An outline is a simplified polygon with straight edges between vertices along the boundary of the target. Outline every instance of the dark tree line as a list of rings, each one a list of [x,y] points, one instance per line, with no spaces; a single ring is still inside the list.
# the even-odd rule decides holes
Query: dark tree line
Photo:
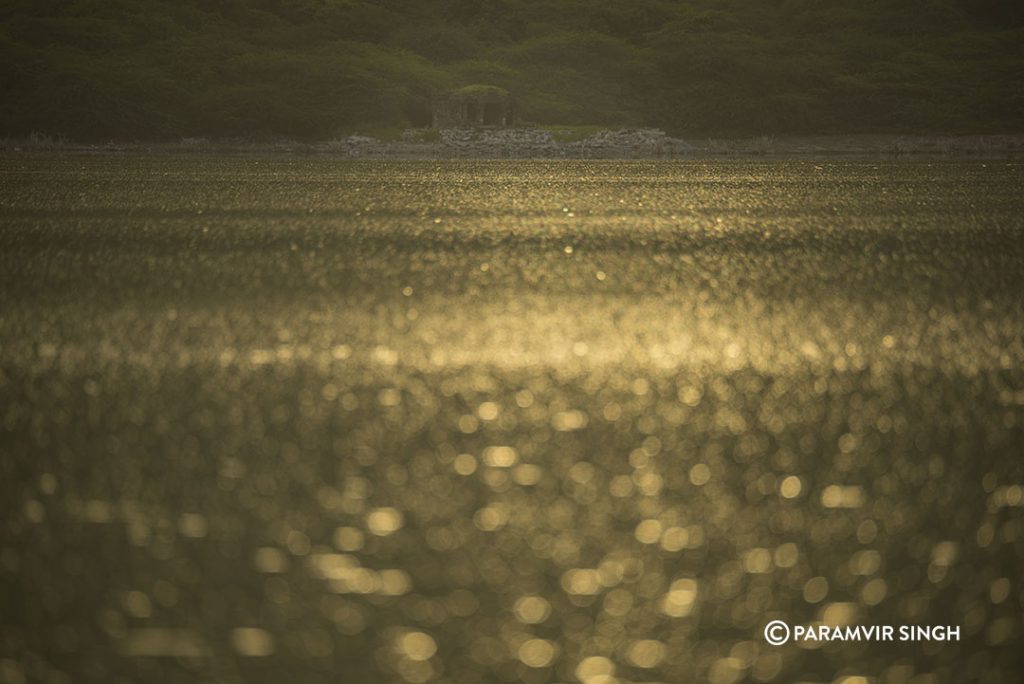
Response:
[[[683,135],[885,132],[947,133],[1021,132],[1024,115],[1024,4],[1007,0],[585,0],[6,0],[0,7],[0,135],[16,136],[38,132],[80,139],[222,136],[326,138],[359,126],[418,126],[427,123],[432,95],[472,83],[494,84],[512,91],[524,121],[556,124],[653,125]]]

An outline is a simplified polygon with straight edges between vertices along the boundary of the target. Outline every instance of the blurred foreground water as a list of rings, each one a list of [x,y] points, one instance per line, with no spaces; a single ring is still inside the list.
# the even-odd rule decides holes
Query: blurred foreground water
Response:
[[[69,158],[7,157],[0,167],[0,682],[351,682],[355,683],[614,682],[1020,682],[1024,676],[1024,166],[988,163],[339,162],[324,160]],[[960,642],[767,645],[761,631],[774,618],[793,623],[959,625]]]

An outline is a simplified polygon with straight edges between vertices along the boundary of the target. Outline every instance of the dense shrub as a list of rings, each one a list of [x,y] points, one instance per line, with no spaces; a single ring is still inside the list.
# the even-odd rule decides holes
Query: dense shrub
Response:
[[[914,132],[923,133],[1020,132],[1024,125],[1024,19],[1018,3],[1000,0],[707,0],[344,0],[5,0],[0,11],[0,136],[22,136],[36,132],[79,139],[226,136],[326,138],[357,126],[425,125],[434,95],[470,83],[492,83],[512,91],[522,120],[551,124],[652,125],[688,135],[754,135],[780,133]]]

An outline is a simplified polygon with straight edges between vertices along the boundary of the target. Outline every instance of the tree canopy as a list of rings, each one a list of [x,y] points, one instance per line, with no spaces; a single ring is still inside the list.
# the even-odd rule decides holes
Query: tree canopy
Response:
[[[748,135],[802,133],[1017,133],[1024,127],[1024,10],[1013,0],[593,0],[6,0],[0,8],[0,135],[17,136],[38,132],[78,139],[164,139],[185,136],[220,136],[326,138],[359,126],[426,126],[432,96],[472,84],[492,84],[513,93],[522,120],[550,124],[651,125],[682,135]]]

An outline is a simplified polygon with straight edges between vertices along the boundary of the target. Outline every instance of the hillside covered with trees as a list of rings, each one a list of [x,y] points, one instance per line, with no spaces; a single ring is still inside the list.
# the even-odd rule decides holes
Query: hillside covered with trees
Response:
[[[457,0],[3,0],[0,11],[0,136],[24,136],[34,132],[80,140],[172,139],[184,136],[323,139],[363,126],[422,126],[428,124],[431,98],[450,89],[477,83],[499,85],[514,94],[521,120],[540,124],[648,125],[684,136],[813,133],[1019,133],[1024,131],[1024,8],[1018,0]]]

